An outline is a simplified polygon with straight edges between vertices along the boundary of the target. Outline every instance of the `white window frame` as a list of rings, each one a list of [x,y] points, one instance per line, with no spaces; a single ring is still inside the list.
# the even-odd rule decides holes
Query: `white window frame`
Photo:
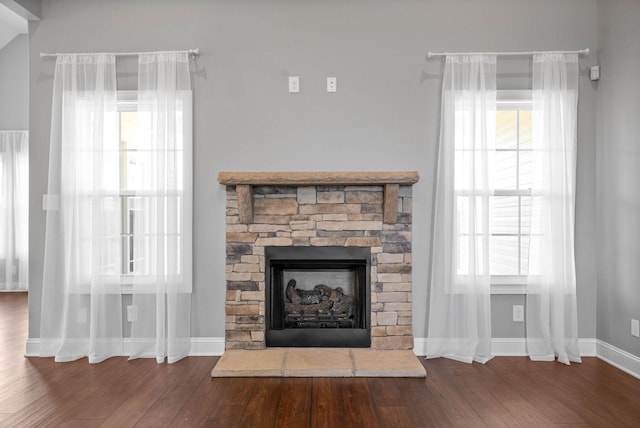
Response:
[[[532,109],[532,90],[498,90],[497,97],[496,107],[498,111],[520,110],[525,108]],[[527,279],[526,275],[491,275],[491,295],[527,294],[526,285]],[[494,196],[531,196],[532,192],[530,188],[521,190],[503,190],[494,192]]]
[[[182,101],[183,127],[183,181],[185,189],[191,189],[188,195],[183,189],[182,200],[182,210],[181,215],[182,223],[181,230],[182,246],[181,251],[182,257],[181,276],[183,285],[190,293],[192,289],[192,264],[184,261],[192,260],[192,158],[192,146],[192,91],[179,91],[178,94]],[[154,278],[130,273],[121,273],[121,288],[123,294],[140,294],[155,293]],[[138,111],[138,90],[117,90],[117,113]],[[135,191],[125,191],[120,189],[118,196],[121,198],[136,195]],[[124,211],[121,211],[120,217],[122,229],[124,219],[123,215]],[[125,254],[122,254],[122,263],[125,263]],[[120,233],[125,233],[123,228]],[[117,133],[120,134],[120,128]]]

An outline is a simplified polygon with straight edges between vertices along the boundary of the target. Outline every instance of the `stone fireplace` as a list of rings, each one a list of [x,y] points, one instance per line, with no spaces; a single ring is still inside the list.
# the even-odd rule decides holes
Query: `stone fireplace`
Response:
[[[220,172],[218,178],[226,187],[226,349],[261,349],[274,346],[370,347],[374,349],[413,349],[411,293],[412,185],[419,179],[416,172],[290,173],[256,173]],[[348,249],[354,249],[363,262],[349,262]],[[301,264],[283,263],[283,255],[288,255]],[[266,318],[275,310],[283,310],[275,320]],[[299,338],[311,332],[313,340],[301,342]],[[349,306],[354,300],[359,306]]]

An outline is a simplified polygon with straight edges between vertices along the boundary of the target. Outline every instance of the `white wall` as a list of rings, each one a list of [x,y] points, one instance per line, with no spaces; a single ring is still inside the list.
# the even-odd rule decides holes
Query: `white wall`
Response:
[[[224,336],[225,256],[224,188],[217,183],[216,174],[223,170],[417,170],[422,178],[414,188],[414,321],[416,337],[425,337],[431,211],[439,114],[442,61],[425,59],[427,51],[507,51],[583,49],[596,47],[595,0],[408,0],[386,1],[289,0],[145,1],[60,0],[43,2],[43,21],[30,24],[31,146],[31,194],[30,239],[31,255],[30,338],[38,337],[45,215],[39,208],[47,183],[49,126],[54,62],[38,58],[40,52],[142,51],[201,48],[201,56],[192,63],[192,83],[194,91],[194,281],[192,336],[198,337]],[[579,119],[577,254],[580,336],[594,338],[596,322],[595,253],[595,92],[586,75],[591,58],[581,60]],[[530,59],[500,59],[498,82],[501,89],[530,87]],[[522,324],[511,323],[511,304],[523,301],[522,296],[494,296],[494,336],[522,336]],[[135,81],[135,58],[119,59],[120,87],[131,87]],[[287,94],[287,75],[300,75],[301,93]],[[327,76],[337,76],[339,92],[328,95],[324,90]]]

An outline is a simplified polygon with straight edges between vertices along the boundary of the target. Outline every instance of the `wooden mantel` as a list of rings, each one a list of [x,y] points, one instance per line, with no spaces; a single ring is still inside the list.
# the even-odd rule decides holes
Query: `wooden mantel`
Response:
[[[241,223],[251,223],[253,219],[253,205],[252,186],[320,186],[343,185],[380,185],[384,186],[383,219],[384,223],[392,224],[397,222],[397,201],[400,185],[413,185],[420,179],[417,171],[405,171],[403,172],[219,172],[218,177],[219,183],[230,186],[236,186],[239,205],[239,215]]]

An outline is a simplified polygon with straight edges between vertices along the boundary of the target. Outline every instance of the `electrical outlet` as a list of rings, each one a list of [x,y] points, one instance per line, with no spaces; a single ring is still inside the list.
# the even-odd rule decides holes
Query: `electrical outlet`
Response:
[[[292,93],[296,93],[300,92],[300,89],[299,76],[289,76],[288,79],[289,92]]]
[[[631,332],[632,336],[636,337],[640,337],[640,324],[639,320],[633,319],[631,321]]]
[[[513,322],[524,322],[524,306],[522,305],[513,305]]]
[[[337,91],[337,78],[335,77],[327,77],[327,92],[332,93],[338,92]]]
[[[134,305],[131,305],[127,306],[127,321],[132,322],[136,322],[138,319],[138,307]]]

